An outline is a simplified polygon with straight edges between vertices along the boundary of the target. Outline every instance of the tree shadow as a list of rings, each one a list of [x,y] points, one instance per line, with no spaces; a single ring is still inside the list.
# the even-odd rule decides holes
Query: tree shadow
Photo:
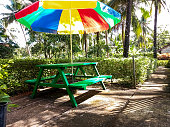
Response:
[[[76,97],[75,97],[77,104],[79,104],[92,97],[96,95],[102,91],[90,90],[88,90],[87,92],[80,95]],[[59,106],[70,105],[71,106],[72,105],[70,100],[66,102],[65,102]]]
[[[69,112],[66,112],[59,117],[54,117],[42,125],[47,126],[52,126],[65,127],[69,126],[80,127],[99,127],[97,126],[104,127],[135,127],[140,126],[138,127],[149,126],[153,127],[158,126],[168,126],[169,122],[167,119],[167,111],[166,106],[170,104],[169,97],[164,95],[156,94],[154,98],[149,95],[154,95],[154,93],[145,93],[145,95],[141,93],[137,93],[136,95],[140,97],[136,98],[131,98],[124,103],[120,104],[117,108],[113,110],[108,113],[103,113],[102,111],[106,110],[107,105],[103,104],[97,105],[92,105],[84,104],[79,107],[75,109],[73,109]],[[146,96],[145,98],[142,97]],[[170,105],[169,108],[170,110]]]
[[[34,124],[39,125],[40,125],[54,117],[59,115],[73,108],[70,100],[66,90],[65,89],[61,89],[51,88],[53,89],[49,89],[43,90],[39,92],[38,93],[35,99],[31,99],[29,96],[25,96],[21,97],[16,100],[15,100],[12,102],[20,106],[16,108],[14,108],[9,112],[7,114],[7,125],[10,126],[33,126]],[[78,104],[79,104],[95,95],[99,93],[101,91],[92,90],[88,90],[90,91],[85,91],[85,93],[78,95],[77,94],[76,100]]]
[[[118,91],[111,93],[103,92],[96,90],[90,90],[81,94],[76,94],[76,100],[78,104],[82,104],[77,107],[78,108],[73,108],[68,95],[65,89],[51,89],[49,90],[45,90],[38,93],[37,98],[31,99],[27,96],[14,101],[21,105],[18,109],[8,113],[7,118],[7,123],[9,127],[18,126],[41,126],[41,125],[50,127],[51,126],[66,127],[70,126],[79,127],[96,127],[100,126],[101,127],[141,127],[145,126],[156,127],[168,127],[170,122],[169,116],[170,114],[168,111],[170,111],[170,98],[169,93],[165,93],[158,91],[152,91],[150,90],[146,91],[138,90],[133,94],[126,91]],[[97,98],[93,103],[89,103],[89,101],[85,103],[81,103],[94,96]],[[105,103],[108,99],[107,97],[111,98],[107,104]],[[111,102],[112,98],[115,103]],[[120,99],[122,101],[116,101]],[[169,80],[169,74],[168,77]],[[105,99],[105,101],[102,100]]]

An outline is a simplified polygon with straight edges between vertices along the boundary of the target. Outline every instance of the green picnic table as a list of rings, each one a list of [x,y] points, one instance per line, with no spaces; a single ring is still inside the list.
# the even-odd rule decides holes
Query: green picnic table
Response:
[[[106,89],[104,84],[103,81],[103,80],[112,78],[112,75],[100,75],[96,66],[97,66],[97,62],[77,62],[75,63],[68,63],[52,64],[48,64],[38,65],[36,66],[40,68],[39,73],[37,79],[28,80],[24,81],[27,83],[34,84],[34,89],[32,94],[31,97],[34,98],[37,92],[37,90],[39,86],[43,86],[59,88],[66,88],[66,90],[74,107],[77,107],[77,103],[73,94],[71,90],[72,87],[77,88],[81,88],[86,89],[87,86],[100,82],[101,85],[104,91]],[[44,77],[42,77],[44,70],[45,69],[57,69],[56,74],[52,76]],[[68,77],[66,76],[72,76],[74,81],[76,77],[82,77],[86,78],[86,80],[75,82],[69,83],[68,81]],[[94,74],[95,75],[87,75],[84,69],[82,68],[85,66],[92,66]],[[72,73],[66,73],[63,71],[70,67],[74,67],[76,68],[72,75]],[[63,82],[63,84],[57,84],[59,78],[61,78]],[[53,80],[49,83],[44,83],[45,80],[49,80],[47,79],[51,79]],[[83,75],[78,75],[78,71],[80,70],[81,71]]]

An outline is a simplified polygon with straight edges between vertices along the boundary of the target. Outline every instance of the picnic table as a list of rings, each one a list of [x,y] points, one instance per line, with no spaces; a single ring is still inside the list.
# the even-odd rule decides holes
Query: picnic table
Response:
[[[97,62],[77,62],[75,63],[68,63],[52,64],[48,64],[38,65],[36,66],[40,68],[39,73],[36,79],[28,80],[24,81],[27,83],[33,84],[35,85],[31,97],[34,98],[37,92],[38,87],[41,86],[51,87],[60,88],[66,88],[66,90],[74,107],[77,107],[77,103],[73,94],[71,90],[71,88],[81,88],[86,89],[87,86],[100,82],[100,84],[102,87],[104,91],[106,88],[103,82],[103,80],[112,78],[112,75],[100,75],[96,66],[97,66]],[[57,70],[55,75],[52,76],[42,77],[43,73],[45,69],[55,69]],[[78,82],[73,82],[69,83],[68,80],[68,76],[72,76],[74,81],[76,77],[83,77],[87,80],[78,81]],[[85,69],[82,68],[85,66],[92,66],[94,74],[92,75],[87,75]],[[75,67],[75,71],[72,73],[67,73],[63,72],[70,67]],[[57,83],[59,78],[61,78],[63,83],[64,84],[59,84]],[[51,79],[52,79],[50,83],[46,83],[43,81]],[[78,75],[79,69],[82,73],[82,75]]]

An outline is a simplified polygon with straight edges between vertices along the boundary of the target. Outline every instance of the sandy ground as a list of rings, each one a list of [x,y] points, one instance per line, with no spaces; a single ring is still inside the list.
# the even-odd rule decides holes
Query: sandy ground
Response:
[[[150,79],[136,89],[124,89],[120,87],[113,87],[107,84],[107,90],[102,90],[101,86],[93,88],[89,86],[87,90],[78,90],[75,95],[78,103],[78,108],[73,108],[70,101],[66,91],[63,89],[52,89],[42,90],[35,99],[30,99],[28,94],[23,95],[12,98],[12,102],[19,105],[19,107],[13,109],[7,113],[7,127],[71,127],[169,127],[170,125],[170,72],[167,68],[159,67],[155,73],[151,75]]]

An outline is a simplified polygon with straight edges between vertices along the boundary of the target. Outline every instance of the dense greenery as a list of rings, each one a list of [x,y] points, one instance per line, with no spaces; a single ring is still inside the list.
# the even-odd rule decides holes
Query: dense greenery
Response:
[[[164,66],[170,68],[170,60],[158,60],[157,64],[159,65],[157,66]]]
[[[10,77],[8,74],[8,72],[5,68],[9,65],[7,64],[0,64],[0,103],[3,102],[10,102],[9,97],[9,95],[4,92],[7,88],[7,84],[9,83],[6,83],[8,77]]]
[[[155,23],[155,31],[152,31],[148,26],[149,22],[146,20],[151,16],[149,11],[142,7],[140,7],[140,3],[148,4],[148,0],[129,0],[131,1],[123,0],[111,0],[109,3],[110,6],[120,13],[122,17],[121,23],[113,28],[103,32],[91,33],[87,35],[73,35],[72,39],[73,43],[73,56],[74,62],[86,62],[95,61],[99,62],[98,65],[99,72],[102,74],[111,74],[113,77],[113,79],[118,79],[121,83],[128,84],[134,86],[139,83],[143,83],[149,74],[155,69],[156,65],[156,61],[153,57],[153,46],[155,51],[169,44],[170,34],[167,30],[168,29],[160,28],[160,32],[156,32],[157,28]],[[10,37],[7,33],[7,26],[11,23],[15,21],[14,14],[19,10],[29,4],[24,1],[16,0],[12,0],[11,6],[7,6],[5,7],[12,12],[8,14],[3,14],[4,18],[0,19],[0,41],[4,43],[12,42],[11,45],[8,47],[0,45],[0,56],[1,72],[6,75],[3,78],[1,75],[1,85],[7,84],[6,91],[11,95],[22,92],[29,91],[32,89],[32,86],[24,83],[25,80],[30,79],[36,78],[38,73],[38,69],[35,65],[41,64],[62,63],[66,63],[70,62],[70,39],[69,35],[48,34],[35,32],[31,30],[25,29],[20,24],[25,41],[27,45],[25,48],[18,48],[12,44],[14,44],[15,36],[8,30]],[[135,55],[136,75],[136,84],[133,84],[134,77],[133,74],[132,56]],[[170,67],[170,61],[158,61],[158,65]],[[163,0],[158,0],[158,7],[159,8],[155,8],[155,13],[163,5],[167,5]],[[134,34],[130,39],[129,37],[130,29],[130,25],[132,26]],[[136,16],[136,11],[140,9],[142,16],[140,17]],[[116,34],[116,30],[121,28],[122,34]],[[45,75],[50,75],[55,73],[52,71],[47,71]],[[129,11],[127,14],[127,5],[130,6]],[[125,32],[125,24],[127,20],[127,27]],[[123,51],[125,57],[130,56],[127,58],[123,58]],[[30,0],[31,2],[35,2],[37,0]],[[152,0],[155,4],[157,0]],[[13,59],[7,59],[5,58],[15,58]],[[127,38],[125,40],[125,33]],[[107,56],[110,59],[106,59]],[[89,67],[88,70],[92,70]],[[158,41],[156,44],[156,40]],[[126,52],[124,51],[126,48]]]
[[[59,63],[65,63],[69,62],[69,59],[15,59],[13,60],[1,59],[0,62],[2,65],[4,64],[8,65],[3,68],[8,72],[8,77],[3,80],[4,84],[6,84],[8,89],[7,88],[7,92],[11,95],[27,91],[29,91],[32,89],[31,85],[25,84],[24,81],[30,79],[36,78],[38,74],[39,68],[35,66],[40,64]],[[98,58],[94,59],[88,58],[89,59],[83,58],[79,59],[74,60],[80,62],[84,62],[97,61],[98,63],[97,67],[101,75],[102,74],[108,74],[113,76],[113,79],[117,79],[123,83],[123,84],[127,84],[133,86],[133,69],[132,58],[114,58],[110,59]],[[135,69],[136,75],[136,83],[143,83],[147,77],[148,74],[152,72],[156,68],[155,63],[154,65],[155,60],[150,58],[144,57],[137,57],[139,58],[135,58],[135,62],[136,70]],[[45,75],[43,76],[51,75],[55,74],[53,69],[53,71],[51,71],[47,70]],[[90,74],[92,73],[92,68],[88,68],[89,75]]]
[[[74,57],[90,57],[88,58],[97,57],[111,57],[119,53],[123,54],[125,48],[126,50],[126,56],[130,55],[130,51],[131,47],[135,46],[137,50],[153,52],[153,42],[154,34],[148,26],[149,22],[146,20],[151,16],[148,9],[140,6],[144,4],[149,6],[149,2],[146,0],[134,0],[130,3],[126,0],[112,0],[108,1],[102,0],[100,1],[104,2],[120,13],[122,17],[121,19],[121,23],[116,26],[108,31],[101,32],[98,39],[96,33],[90,34],[85,37],[81,35],[74,35],[72,41],[73,39],[73,53]],[[24,50],[22,49],[18,49],[14,52],[12,51],[16,58],[28,57],[32,56],[38,58],[52,58],[50,59],[59,58],[70,58],[70,52],[69,35],[55,35],[43,33],[34,32],[31,30],[25,29],[20,25],[22,30],[21,33],[23,33],[24,39],[23,43],[28,43]],[[3,29],[7,29],[7,27],[10,23],[15,22],[14,14],[32,2],[35,2],[36,0],[21,1],[19,0],[10,0],[12,1],[11,5],[4,6],[12,13],[5,13],[1,12],[4,16],[1,20],[1,26],[3,26]],[[170,36],[167,30],[159,32],[157,38],[158,43],[157,48],[154,49],[158,49],[166,45],[169,41]],[[134,36],[129,39],[126,39],[126,46],[125,43],[125,22],[129,19],[128,24],[132,26],[133,30]],[[160,10],[162,6],[166,5],[165,0],[159,0],[158,3],[158,10]],[[16,36],[12,34],[8,28],[8,32],[10,32],[10,37],[15,41]],[[131,11],[128,16],[127,11],[127,5],[131,6]],[[139,18],[136,11],[140,10],[142,14]],[[115,29],[119,29],[119,33],[123,32],[117,36]],[[151,0],[155,3],[158,0]],[[10,28],[15,30],[16,28]],[[132,19],[130,23],[130,18]],[[128,29],[128,34],[130,31]],[[120,30],[121,27],[121,32]],[[6,58],[8,57],[3,57]]]
[[[0,22],[0,57],[1,59],[12,58],[13,57],[15,48],[19,48],[19,46],[11,39],[10,38],[7,34],[6,36],[6,31],[4,27],[2,26],[2,22]]]

